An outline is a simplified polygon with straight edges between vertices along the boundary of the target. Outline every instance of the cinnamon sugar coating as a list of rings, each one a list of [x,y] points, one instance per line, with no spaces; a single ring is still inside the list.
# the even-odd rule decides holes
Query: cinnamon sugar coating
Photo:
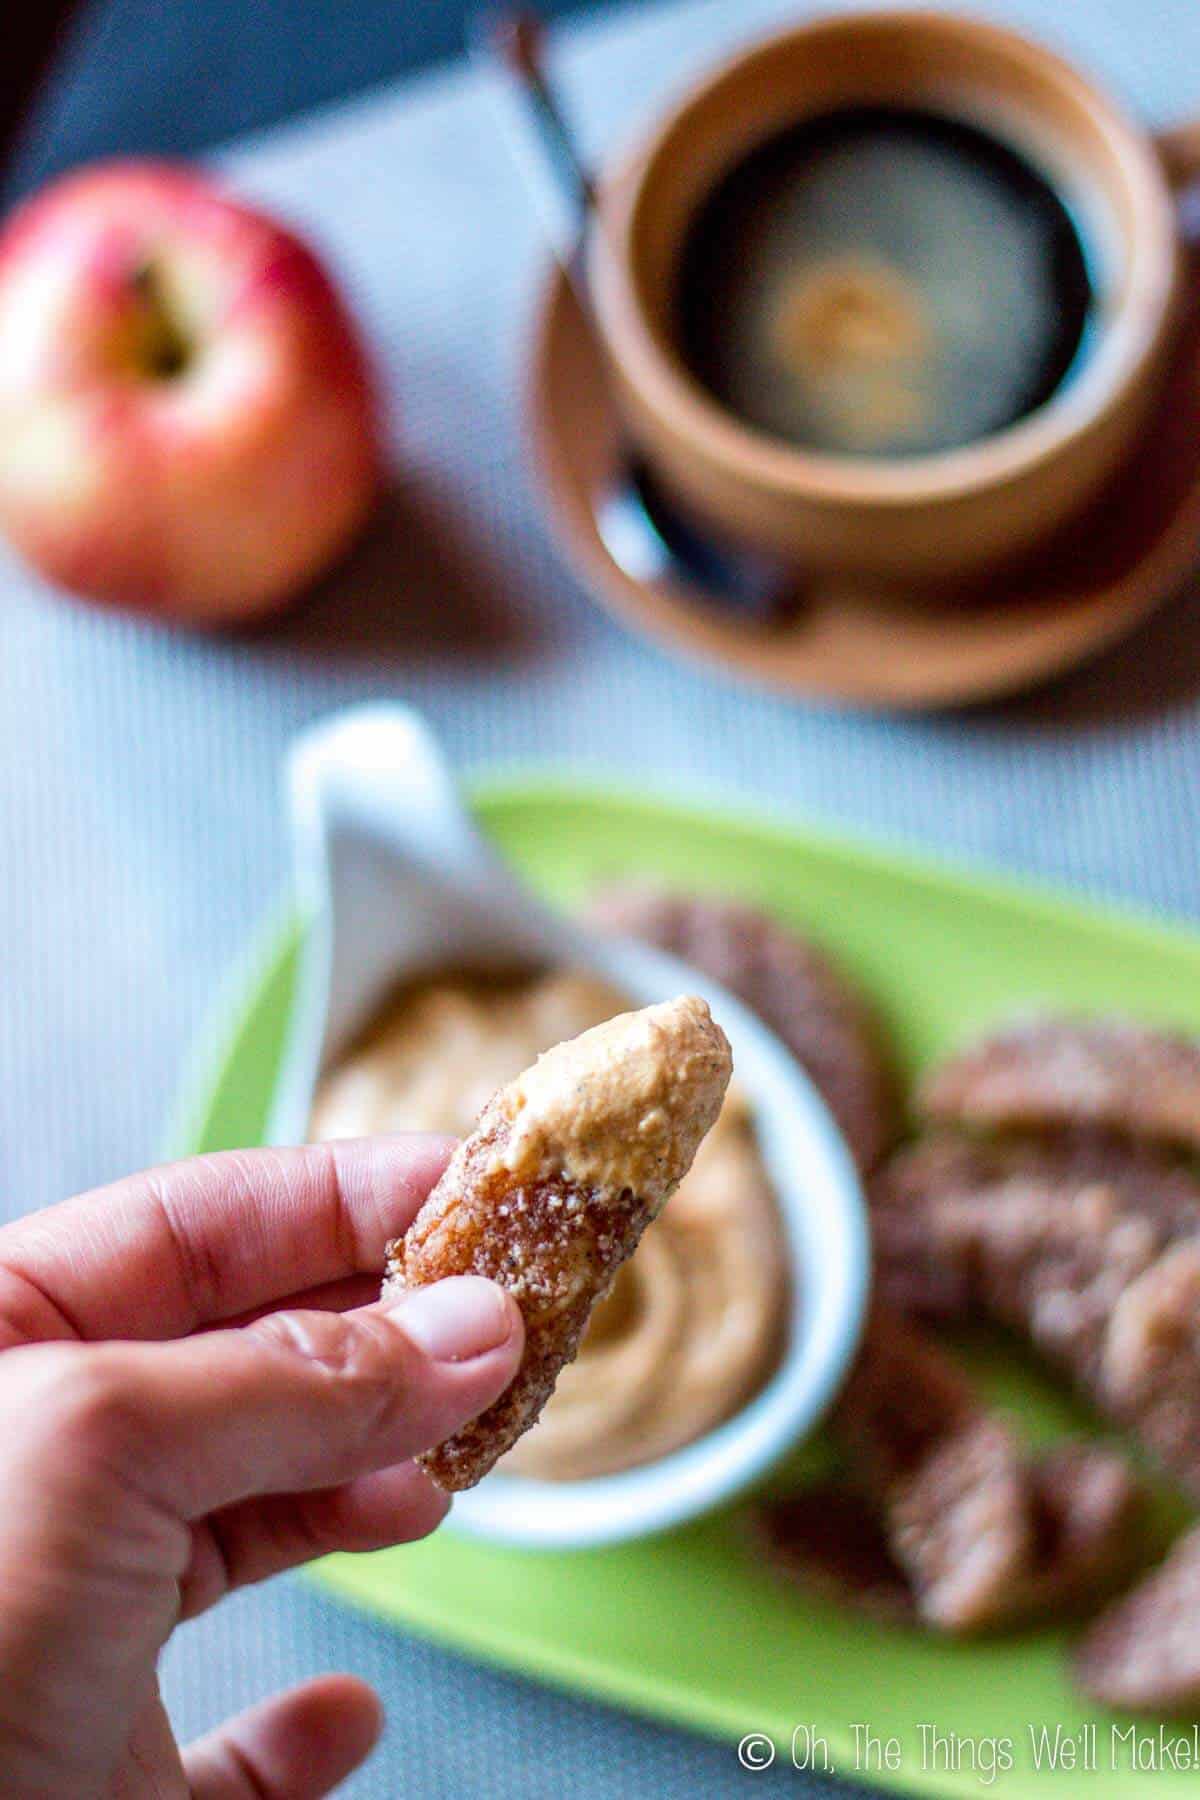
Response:
[[[1196,1628],[1200,1609],[1200,1527],[1194,1526],[1177,1542],[1167,1559],[1099,1617],[1080,1641],[1073,1660],[1073,1674],[1083,1692],[1105,1705],[1131,1711],[1151,1711],[1192,1716],[1200,1705],[1200,1631]]]
[[[1200,1042],[1190,1037],[1119,1018],[1050,1016],[1020,1020],[984,1037],[932,1070],[917,1096],[922,1114],[933,1122],[993,1130],[1018,1128],[1103,1130],[1144,1143],[1161,1142],[1200,1151]]]

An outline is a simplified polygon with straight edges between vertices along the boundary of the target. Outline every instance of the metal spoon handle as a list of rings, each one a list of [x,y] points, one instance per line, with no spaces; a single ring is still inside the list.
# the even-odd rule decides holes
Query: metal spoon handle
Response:
[[[471,53],[482,69],[485,90],[561,270],[597,343],[603,342],[588,282],[589,256],[605,252],[604,223],[593,179],[545,66],[543,24],[533,10],[522,8],[475,15],[469,35]],[[724,541],[714,529],[693,522],[627,446],[617,475],[596,503],[596,526],[605,547],[617,566],[636,583],[665,585],[692,594],[699,601],[766,622],[782,615],[796,597],[794,575],[772,558]]]
[[[595,183],[544,63],[545,33],[541,19],[529,9],[495,11],[487,8],[473,17],[468,37],[469,50],[485,76],[484,89],[557,258],[586,313],[592,313],[583,272],[582,246],[597,215]]]

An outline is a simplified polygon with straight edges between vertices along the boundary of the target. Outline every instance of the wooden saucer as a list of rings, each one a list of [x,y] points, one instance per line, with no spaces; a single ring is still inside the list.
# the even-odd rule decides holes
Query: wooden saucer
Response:
[[[660,643],[776,690],[884,708],[916,710],[961,705],[1028,688],[1078,663],[1127,632],[1182,583],[1200,558],[1200,306],[1193,301],[1182,324],[1162,400],[1141,447],[1097,502],[1031,561],[983,589],[922,599],[817,576],[803,586],[795,614],[775,627],[752,624],[697,604],[678,589],[633,580],[612,560],[597,530],[595,507],[617,462],[619,431],[596,340],[561,272],[552,272],[536,321],[528,401],[534,452],[556,527],[586,583],[617,616]]]

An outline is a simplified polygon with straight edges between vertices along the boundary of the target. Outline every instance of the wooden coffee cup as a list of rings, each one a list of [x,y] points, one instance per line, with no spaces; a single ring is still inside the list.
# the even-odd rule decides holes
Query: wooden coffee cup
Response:
[[[1083,506],[1128,453],[1158,393],[1172,339],[1183,263],[1174,191],[1200,172],[1200,127],[1188,126],[1155,141],[1069,63],[1017,34],[972,19],[921,12],[884,11],[822,19],[772,36],[728,60],[685,95],[603,188],[589,271],[595,310],[627,429],[660,478],[696,515],[738,539],[780,553],[804,567],[905,583],[962,582],[1030,549]],[[950,451],[890,458],[812,452],[756,430],[719,404],[687,371],[673,342],[674,286],[688,224],[720,176],[757,144],[784,127],[840,107],[902,105],[969,118],[1023,155],[1049,179],[1080,223],[1097,275],[1097,323],[1084,364],[1043,405],[1002,430]]]

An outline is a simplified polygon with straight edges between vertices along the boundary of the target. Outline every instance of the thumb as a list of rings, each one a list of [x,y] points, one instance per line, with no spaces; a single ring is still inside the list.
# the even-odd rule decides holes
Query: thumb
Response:
[[[371,1688],[349,1676],[327,1676],[289,1691],[243,1713],[186,1750],[184,1760],[192,1800],[319,1800],[362,1763],[378,1738],[382,1723],[381,1707]]]
[[[331,1487],[373,1470],[402,1462],[437,1443],[492,1403],[510,1382],[520,1362],[524,1340],[522,1316],[511,1297],[489,1280],[459,1276],[350,1313],[280,1311],[241,1329],[216,1331],[165,1345],[108,1345],[96,1353],[114,1363],[112,1379],[146,1433],[129,1468],[141,1491],[182,1518],[190,1520],[253,1495]]]

